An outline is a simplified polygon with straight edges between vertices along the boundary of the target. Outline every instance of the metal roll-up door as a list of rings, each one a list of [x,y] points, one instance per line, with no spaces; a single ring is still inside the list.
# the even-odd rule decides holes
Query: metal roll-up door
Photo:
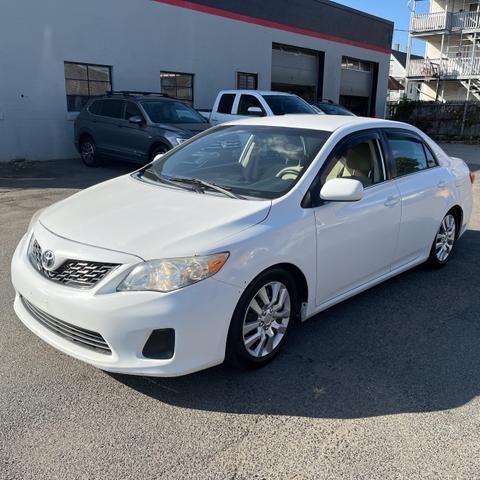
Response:
[[[340,99],[339,103],[358,115],[367,116],[371,113],[372,102],[373,80],[375,68],[373,63],[357,59],[347,57],[343,57],[342,62],[342,68],[340,90]]]
[[[273,44],[272,49],[272,90],[288,92],[296,94],[308,100],[314,100],[318,98],[319,88],[319,52],[285,45]]]

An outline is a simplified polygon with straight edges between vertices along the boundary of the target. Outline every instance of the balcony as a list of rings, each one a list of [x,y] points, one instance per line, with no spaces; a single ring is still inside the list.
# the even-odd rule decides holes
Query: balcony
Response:
[[[421,14],[413,16],[411,23],[411,33],[423,35],[428,34],[446,32],[463,32],[480,30],[480,14],[477,12],[437,12],[435,13]]]
[[[410,29],[412,33],[431,33],[431,32],[448,30],[450,24],[449,22],[451,13],[446,12],[438,12],[436,13],[420,14],[413,16]]]
[[[450,27],[452,31],[474,31],[480,29],[480,14],[477,12],[460,12],[451,14],[451,23]]]
[[[480,77],[480,57],[453,57],[453,58],[433,59],[429,59],[411,60],[408,72],[408,77],[413,78],[429,80],[435,78],[458,80]]]

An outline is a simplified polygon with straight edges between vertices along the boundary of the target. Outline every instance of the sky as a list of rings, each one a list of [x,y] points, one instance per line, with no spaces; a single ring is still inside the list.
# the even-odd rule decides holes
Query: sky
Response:
[[[400,30],[408,30],[410,14],[407,5],[407,0],[335,0],[336,3],[340,3],[359,10],[393,21],[395,25],[394,37],[393,44],[400,43],[402,51],[406,51],[408,38],[408,33]],[[415,41],[413,45],[413,52],[422,56],[424,49],[424,43],[420,41]],[[421,11],[428,7],[428,1],[423,2],[419,2],[417,10]]]

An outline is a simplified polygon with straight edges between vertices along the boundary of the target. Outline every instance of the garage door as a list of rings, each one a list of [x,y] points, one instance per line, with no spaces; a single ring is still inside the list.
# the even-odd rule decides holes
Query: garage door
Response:
[[[285,45],[273,44],[272,49],[272,90],[288,92],[296,94],[308,100],[316,100],[321,94],[319,87],[319,63],[320,52]]]
[[[366,116],[370,115],[372,110],[372,102],[373,82],[375,67],[374,63],[347,57],[342,57],[342,68],[340,90],[340,103],[357,115]]]

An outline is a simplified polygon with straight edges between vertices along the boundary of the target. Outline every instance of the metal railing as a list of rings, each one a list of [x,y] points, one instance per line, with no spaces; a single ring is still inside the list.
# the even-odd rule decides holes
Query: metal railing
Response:
[[[464,31],[480,29],[480,12],[458,12],[454,13],[450,12],[434,12],[436,13],[419,14],[412,17],[411,26],[411,33],[422,33],[448,30],[449,31]]]
[[[466,30],[475,30],[480,28],[480,16],[478,12],[459,12],[451,15],[451,31]]]
[[[438,12],[436,13],[420,14],[413,16],[411,26],[411,32],[424,32],[449,29],[449,14],[446,12]]]
[[[458,78],[468,78],[474,76],[480,76],[480,57],[467,58],[463,57],[457,57],[453,58],[433,59],[415,59],[410,61],[408,76],[416,78],[424,77],[425,78],[443,78],[448,77],[453,79]]]
[[[414,59],[410,61],[408,73],[408,77],[428,77],[426,78],[436,77],[438,73],[438,64],[436,64],[434,60],[426,59]]]

